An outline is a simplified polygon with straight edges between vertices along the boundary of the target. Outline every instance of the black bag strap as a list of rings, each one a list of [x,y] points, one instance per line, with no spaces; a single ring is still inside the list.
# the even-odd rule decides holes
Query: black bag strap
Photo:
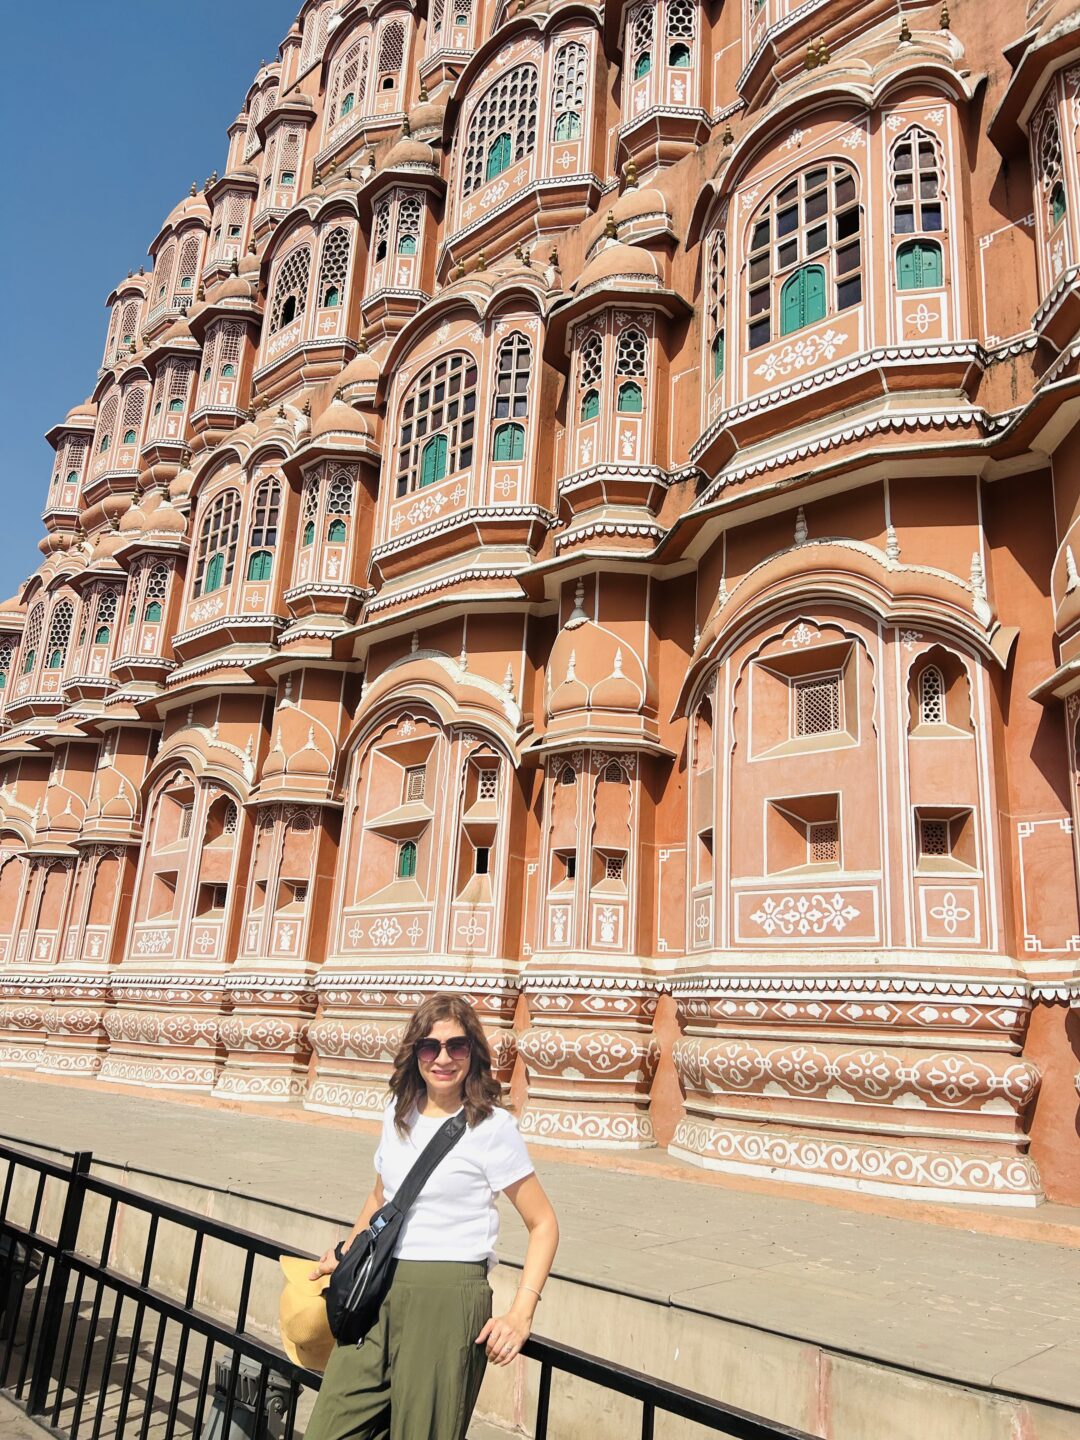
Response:
[[[422,1189],[436,1168],[464,1134],[467,1127],[466,1117],[463,1111],[447,1119],[433,1135],[413,1165],[390,1203],[395,1209],[404,1215],[411,1208]]]

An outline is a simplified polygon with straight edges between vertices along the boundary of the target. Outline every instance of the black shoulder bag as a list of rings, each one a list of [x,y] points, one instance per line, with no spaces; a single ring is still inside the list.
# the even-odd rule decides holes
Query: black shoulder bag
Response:
[[[325,1294],[330,1329],[338,1343],[361,1344],[376,1321],[381,1304],[389,1289],[394,1251],[406,1216],[433,1172],[466,1131],[467,1123],[462,1112],[445,1121],[428,1142],[394,1197],[376,1212],[367,1228],[356,1236],[347,1252],[343,1253],[341,1241],[335,1249],[338,1263]]]

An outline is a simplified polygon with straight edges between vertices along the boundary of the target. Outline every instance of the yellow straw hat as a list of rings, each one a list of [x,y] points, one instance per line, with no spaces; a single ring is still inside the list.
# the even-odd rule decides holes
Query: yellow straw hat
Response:
[[[312,1281],[309,1276],[316,1263],[310,1258],[282,1255],[279,1260],[286,1282],[280,1300],[279,1313],[282,1344],[285,1351],[294,1363],[315,1371],[324,1370],[335,1343],[329,1327],[323,1294],[329,1283],[328,1274]]]

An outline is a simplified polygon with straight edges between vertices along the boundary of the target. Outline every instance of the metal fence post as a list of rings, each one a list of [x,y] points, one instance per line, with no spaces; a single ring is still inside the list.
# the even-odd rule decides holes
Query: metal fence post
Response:
[[[58,1235],[57,1250],[45,1298],[42,1323],[35,1356],[27,1407],[31,1415],[45,1412],[53,1358],[57,1348],[70,1267],[68,1257],[76,1246],[85,1195],[85,1180],[92,1163],[92,1152],[77,1152],[73,1157],[65,1202]],[[46,1278],[43,1266],[42,1281]]]

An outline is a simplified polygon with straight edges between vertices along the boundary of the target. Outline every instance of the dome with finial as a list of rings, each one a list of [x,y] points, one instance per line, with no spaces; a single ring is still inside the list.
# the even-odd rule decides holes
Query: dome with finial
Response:
[[[425,83],[421,78],[418,101],[408,113],[408,123],[413,136],[420,139],[425,134],[441,135],[445,113],[445,106],[430,99]]]
[[[434,173],[437,169],[437,160],[431,145],[411,134],[407,120],[402,128],[401,138],[397,141],[386,156],[380,171],[389,170],[408,170]]]
[[[211,219],[211,211],[204,197],[198,190],[197,185],[193,182],[188,193],[170,212],[162,228],[167,229],[174,227],[187,220],[196,219],[209,223]]]
[[[586,265],[573,288],[578,296],[594,286],[616,280],[624,280],[636,285],[645,284],[656,288],[660,283],[660,267],[655,255],[637,245],[622,243],[618,237],[618,225],[613,211],[609,211],[605,219],[603,239]]]
[[[655,187],[638,188],[636,164],[631,156],[625,167],[626,187],[610,212],[619,234],[632,236],[663,230],[670,234],[672,230],[670,205],[661,190]]]
[[[368,351],[365,336],[361,333],[358,342],[358,352],[338,376],[338,386],[344,398],[353,398],[351,392],[360,387],[373,387],[378,383],[381,373],[380,366]]]
[[[371,426],[365,417],[344,401],[342,389],[338,388],[331,402],[311,426],[311,441],[322,440],[328,437],[368,436],[372,434]]]

